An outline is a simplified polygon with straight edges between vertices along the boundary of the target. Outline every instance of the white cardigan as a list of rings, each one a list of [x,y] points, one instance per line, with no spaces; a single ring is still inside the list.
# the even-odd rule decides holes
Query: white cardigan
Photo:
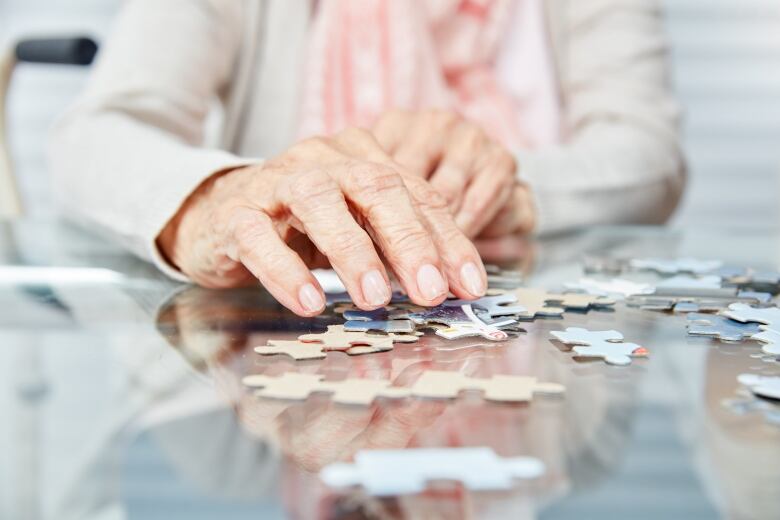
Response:
[[[105,42],[85,93],[53,130],[50,153],[55,189],[67,215],[109,232],[136,253],[154,262],[169,274],[176,275],[161,259],[154,244],[158,234],[191,191],[216,171],[275,155],[291,144],[295,127],[301,66],[310,14],[307,0],[127,0],[109,40]],[[593,224],[663,222],[677,205],[684,183],[684,168],[678,141],[678,111],[670,93],[661,12],[656,0],[544,0],[546,19],[561,97],[564,144],[540,151],[517,151],[520,175],[532,188],[539,215],[539,232],[555,232]],[[208,116],[219,100],[224,111],[214,148],[205,136]]]

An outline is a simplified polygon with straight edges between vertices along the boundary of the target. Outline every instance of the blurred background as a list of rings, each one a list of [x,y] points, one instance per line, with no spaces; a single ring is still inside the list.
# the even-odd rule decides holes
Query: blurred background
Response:
[[[665,0],[675,88],[684,110],[684,144],[689,162],[690,180],[683,205],[673,220],[674,225],[699,225],[731,227],[738,215],[739,225],[754,227],[777,227],[780,222],[778,204],[780,165],[780,2],[775,0]],[[45,165],[44,144],[47,130],[55,118],[79,92],[85,80],[86,70],[72,67],[20,65],[14,75],[9,100],[9,132],[12,152],[28,212],[33,216],[53,213]],[[121,0],[0,0],[0,49],[5,49],[18,37],[86,33],[101,41],[109,29],[112,16]]]

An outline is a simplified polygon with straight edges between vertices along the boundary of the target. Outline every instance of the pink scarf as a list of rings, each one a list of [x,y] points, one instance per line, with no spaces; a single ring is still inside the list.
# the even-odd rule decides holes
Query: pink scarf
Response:
[[[551,66],[547,55],[545,34],[539,0],[320,0],[317,4],[310,41],[302,103],[300,137],[336,132],[349,125],[370,127],[379,115],[390,108],[420,109],[439,108],[455,110],[480,125],[492,136],[510,148],[543,146],[557,141],[557,100]],[[522,39],[514,38],[523,48],[517,52],[507,81],[501,81],[497,65],[504,41],[516,31],[523,31]],[[519,18],[517,8],[525,9]]]

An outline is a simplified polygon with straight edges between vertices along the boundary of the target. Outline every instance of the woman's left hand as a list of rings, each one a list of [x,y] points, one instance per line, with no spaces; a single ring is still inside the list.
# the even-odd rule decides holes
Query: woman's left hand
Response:
[[[517,164],[512,154],[504,147],[492,139],[477,125],[466,120],[454,112],[435,110],[416,112],[393,110],[384,114],[373,128],[373,133],[386,152],[412,173],[429,180],[431,186],[446,198],[457,225],[470,238],[532,231],[534,224],[534,212],[528,187],[516,180]]]

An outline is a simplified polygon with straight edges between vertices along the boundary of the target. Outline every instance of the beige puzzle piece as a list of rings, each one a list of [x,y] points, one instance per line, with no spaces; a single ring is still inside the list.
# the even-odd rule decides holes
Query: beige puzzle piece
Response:
[[[391,382],[387,380],[359,379],[349,379],[338,381],[324,381],[322,375],[288,372],[278,377],[274,377],[262,375],[253,375],[243,378],[243,383],[248,386],[258,388],[256,395],[263,397],[297,400],[303,400],[313,393],[321,392],[330,393],[332,402],[343,404],[369,405],[377,398],[403,398],[409,396],[409,388],[391,387]]]
[[[383,335],[372,334],[362,331],[346,331],[343,325],[329,325],[326,332],[300,335],[298,339],[303,342],[315,342],[322,345],[327,350],[346,350],[354,346],[371,346],[379,348],[383,348],[389,343],[390,347],[384,350],[392,349],[392,343],[409,343],[418,341],[419,336],[410,334],[400,334],[390,333]]]
[[[381,338],[385,341],[380,342],[376,342],[371,345],[354,345],[346,348],[332,349],[328,349],[321,343],[297,341],[269,340],[268,345],[255,347],[255,352],[261,355],[266,355],[285,354],[296,360],[324,359],[328,350],[336,350],[351,355],[360,355],[384,352],[392,350],[392,340]]]
[[[516,288],[505,292],[514,295],[517,299],[516,305],[525,307],[526,311],[517,315],[523,318],[533,318],[537,316],[548,316],[561,317],[566,308],[585,310],[592,306],[610,306],[615,304],[615,300],[609,298],[584,294],[569,293],[565,294],[552,294],[542,289],[530,288]]]
[[[279,340],[269,340],[268,345],[255,347],[255,352],[262,355],[268,355],[285,354],[296,360],[322,359],[326,358],[326,353],[323,345],[315,343],[306,343],[295,340],[291,341]]]
[[[411,395],[416,397],[433,398],[456,398],[461,391],[472,390],[481,390],[485,400],[504,402],[525,402],[530,401],[535,393],[558,394],[565,392],[565,386],[555,383],[547,383],[537,382],[536,378],[527,376],[495,375],[490,379],[470,377],[457,372],[437,371],[425,371],[411,388]]]

